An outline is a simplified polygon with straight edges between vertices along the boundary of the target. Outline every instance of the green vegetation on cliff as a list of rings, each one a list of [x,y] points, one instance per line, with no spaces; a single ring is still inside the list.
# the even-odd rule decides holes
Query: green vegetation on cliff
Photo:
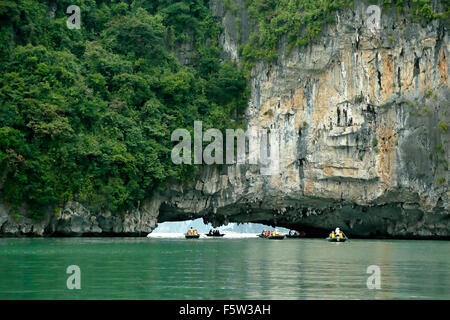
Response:
[[[286,36],[289,47],[305,45],[318,36],[325,24],[334,21],[334,13],[339,10],[343,9],[346,5],[352,5],[353,1],[345,0],[329,0],[325,1],[309,0],[246,0],[250,16],[257,24],[259,32],[251,35],[249,43],[243,46],[241,52],[244,60],[253,60],[265,58],[268,62],[276,60],[277,56],[277,50],[279,43],[283,36]]]
[[[108,210],[122,212],[138,203],[170,179],[185,179],[194,173],[194,166],[173,166],[170,157],[170,133],[177,128],[191,128],[195,120],[203,120],[204,127],[229,128],[237,125],[246,103],[247,85],[243,76],[233,64],[221,62],[218,41],[221,27],[209,12],[207,0],[155,0],[151,1],[87,0],[74,1],[60,0],[1,0],[0,5],[0,60],[2,67],[0,78],[0,180],[2,201],[8,203],[14,212],[25,202],[33,218],[39,218],[46,209],[62,205],[70,200],[80,201],[94,210]],[[67,17],[66,8],[75,3],[81,8],[81,29],[69,29],[66,25]],[[180,65],[174,53],[184,43],[191,44],[190,64]]]
[[[288,46],[287,53],[294,47],[307,45],[319,36],[326,25],[335,21],[335,15],[337,11],[354,7],[354,0],[246,0],[250,17],[258,28],[258,32],[251,33],[249,44],[241,45],[240,52],[244,62],[244,68],[247,78],[255,61],[264,59],[268,62],[275,62],[278,56],[277,51],[281,41],[284,37]],[[431,0],[383,0],[383,9],[388,10],[395,7],[398,14],[406,13],[404,7],[411,8],[407,13],[415,20],[423,20],[427,21],[440,18],[449,18],[450,0],[441,0],[444,12],[436,13],[432,6]],[[374,5],[379,3],[373,0]]]

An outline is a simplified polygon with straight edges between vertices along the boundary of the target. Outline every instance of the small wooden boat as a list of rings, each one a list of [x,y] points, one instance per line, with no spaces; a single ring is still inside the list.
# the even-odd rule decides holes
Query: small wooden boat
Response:
[[[206,236],[211,237],[222,237],[226,234],[208,234],[210,233],[206,234]]]
[[[344,242],[349,238],[345,237],[337,237],[331,238],[333,237],[327,237],[327,239],[326,237],[327,241],[332,242]]]
[[[262,238],[266,238],[269,237],[263,234],[258,234],[258,237]]]
[[[185,238],[188,239],[197,239],[201,236],[200,235],[196,230],[191,227],[185,234]]]
[[[299,232],[295,234],[286,234],[286,238],[301,238],[305,236],[305,233],[303,232]]]
[[[271,235],[267,237],[269,239],[278,240],[282,240],[286,237],[283,235],[279,235],[279,234],[277,235]]]
[[[268,231],[265,231],[261,232],[259,235],[258,233],[258,237],[263,238],[267,238],[272,234]]]
[[[276,229],[276,230],[272,232],[268,231],[264,231],[259,234],[258,237],[262,238],[278,240],[281,240],[285,238],[285,235],[284,235]]]

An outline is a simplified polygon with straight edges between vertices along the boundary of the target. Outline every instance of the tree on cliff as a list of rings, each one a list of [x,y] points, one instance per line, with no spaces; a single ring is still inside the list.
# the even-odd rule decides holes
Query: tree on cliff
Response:
[[[237,122],[230,123],[235,109],[242,110],[246,100],[246,83],[242,74],[230,63],[221,61],[218,39],[221,29],[209,12],[206,0],[150,1],[88,0],[80,2],[81,30],[68,29],[66,9],[72,1],[43,0],[0,1],[0,60],[3,68],[0,77],[0,163],[2,200],[15,210],[25,203],[33,217],[38,218],[50,207],[56,208],[70,200],[77,200],[95,210],[107,209],[120,213],[134,206],[169,179],[185,179],[194,173],[194,167],[174,166],[170,159],[170,133],[177,128],[190,128],[195,120],[202,120],[204,125],[218,128],[233,127]],[[175,57],[176,50],[183,42],[190,42],[193,48],[190,65],[181,65]]]

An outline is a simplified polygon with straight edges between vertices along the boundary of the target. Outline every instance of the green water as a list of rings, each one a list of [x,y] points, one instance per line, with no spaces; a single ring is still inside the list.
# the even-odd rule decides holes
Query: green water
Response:
[[[20,239],[0,239],[0,299],[450,299],[450,245],[449,241],[353,240],[343,243],[330,243],[320,239],[288,239],[281,241],[262,239],[201,239],[197,240],[132,238],[62,238]],[[69,265],[78,265],[81,271],[81,290],[68,290],[66,284],[67,278],[66,269]],[[369,265],[379,265],[381,273],[381,289],[368,289],[366,283],[369,276],[366,272]]]

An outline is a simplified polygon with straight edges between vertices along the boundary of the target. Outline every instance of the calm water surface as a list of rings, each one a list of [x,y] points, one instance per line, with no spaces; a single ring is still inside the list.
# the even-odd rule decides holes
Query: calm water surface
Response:
[[[0,239],[0,299],[450,299],[450,241],[353,240],[343,243],[330,243],[320,239],[288,239],[281,241],[254,238],[240,239],[200,239],[196,240],[132,238],[46,238],[21,239]],[[68,290],[66,268],[70,265],[78,265],[81,270],[81,290]],[[369,276],[366,272],[369,265],[378,265],[381,271],[381,290],[368,290],[366,283]]]

